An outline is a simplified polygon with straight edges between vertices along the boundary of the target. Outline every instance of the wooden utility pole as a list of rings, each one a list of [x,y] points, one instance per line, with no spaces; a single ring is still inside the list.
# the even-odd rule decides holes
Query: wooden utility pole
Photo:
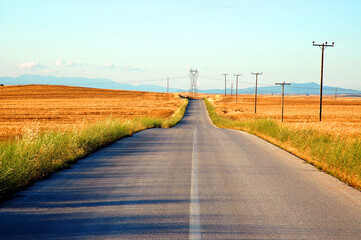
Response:
[[[327,44],[327,42],[320,44],[315,44],[315,41],[313,41],[313,46],[318,46],[320,47],[322,51],[321,58],[321,72],[320,89],[320,106],[319,117],[319,121],[321,121],[322,117],[322,103],[323,85],[323,75],[324,57],[324,51],[325,47],[334,47],[334,43],[333,41],[331,45]]]
[[[169,76],[167,79],[167,93],[169,93]]]
[[[241,76],[241,74],[234,74],[235,77],[236,75],[236,102],[237,104],[238,90],[238,76]]]
[[[281,85],[282,87],[282,116],[281,118],[283,123],[284,108],[284,86],[287,85],[292,85],[289,83],[284,82],[282,83],[275,83],[275,85]]]
[[[231,83],[231,96],[233,96],[233,83]]]
[[[223,76],[224,74],[225,80],[225,97],[226,95],[226,76],[229,75],[224,73]]]
[[[262,75],[263,73],[264,72],[259,72],[255,73],[251,72],[252,75],[256,75],[256,79],[255,92],[255,112],[256,114],[257,106],[257,89],[258,75]]]

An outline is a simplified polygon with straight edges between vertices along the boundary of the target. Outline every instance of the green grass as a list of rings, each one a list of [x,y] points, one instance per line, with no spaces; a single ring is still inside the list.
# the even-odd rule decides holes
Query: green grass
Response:
[[[73,131],[65,132],[60,132],[50,131],[39,134],[30,131],[20,139],[0,143],[0,200],[3,200],[11,196],[11,194],[37,181],[47,177],[52,173],[68,167],[77,160],[84,157],[100,148],[105,146],[121,138],[130,136],[134,133],[148,128],[161,127],[171,127],[178,123],[182,118],[185,112],[188,102],[187,98],[173,115],[167,119],[149,118],[145,118],[123,121],[115,119],[110,119],[102,121],[80,128],[74,128]]]
[[[296,130],[285,127],[282,123],[269,119],[256,119],[241,121],[236,120],[217,114],[212,104],[206,99],[204,99],[211,119],[216,126],[224,128],[230,128],[242,130],[258,136],[298,156],[311,163],[318,168],[336,177],[361,191],[361,136],[358,138],[345,138],[341,136],[332,136],[313,129],[304,129]]]

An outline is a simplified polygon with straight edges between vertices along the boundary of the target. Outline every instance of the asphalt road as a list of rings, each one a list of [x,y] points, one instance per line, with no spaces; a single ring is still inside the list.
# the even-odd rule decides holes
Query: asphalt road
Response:
[[[191,100],[185,117],[176,127],[169,129],[150,129],[121,140],[80,161],[69,169],[55,174],[49,179],[42,181],[15,195],[13,199],[2,204],[0,208],[0,239],[261,239],[361,239],[361,193],[286,152],[254,136],[233,130],[219,129],[210,124],[203,101]]]

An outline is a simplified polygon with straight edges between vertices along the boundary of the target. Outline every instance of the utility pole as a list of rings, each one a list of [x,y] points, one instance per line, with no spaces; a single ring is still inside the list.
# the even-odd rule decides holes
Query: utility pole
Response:
[[[238,76],[241,76],[241,74],[234,74],[235,77],[236,75],[236,103],[237,103],[238,89]]]
[[[169,76],[167,79],[167,93],[169,93]]]
[[[318,46],[320,47],[322,51],[321,58],[321,72],[320,89],[320,106],[319,117],[319,121],[321,121],[322,117],[322,102],[323,84],[323,75],[324,57],[324,49],[327,47],[334,47],[334,43],[333,41],[331,45],[329,44],[327,44],[327,42],[320,44],[315,44],[315,41],[313,41],[313,46]]]
[[[226,95],[226,76],[229,75],[224,73],[223,76],[224,74],[225,80],[225,97]]]
[[[231,96],[233,96],[233,83],[231,83]]]
[[[191,84],[190,91],[190,95],[195,98],[196,98],[198,93],[197,86],[197,80],[198,74],[199,74],[197,69],[195,70],[190,69],[189,73],[190,75]]]
[[[284,82],[282,83],[275,83],[275,85],[281,85],[282,87],[282,119],[281,117],[283,123],[284,104],[284,86],[287,85],[292,85],[289,83]]]
[[[335,102],[337,99],[337,88],[335,88]]]
[[[263,73],[264,72],[259,72],[255,73],[251,72],[252,75],[256,75],[256,79],[255,92],[255,112],[256,114],[257,104],[257,89],[258,75],[262,75]]]

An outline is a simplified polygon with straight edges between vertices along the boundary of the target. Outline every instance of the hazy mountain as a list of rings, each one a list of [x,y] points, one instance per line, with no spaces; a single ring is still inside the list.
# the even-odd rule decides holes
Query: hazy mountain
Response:
[[[161,86],[150,84],[138,85],[124,84],[115,82],[109,79],[97,78],[67,77],[44,76],[38,75],[21,75],[17,77],[0,77],[0,84],[9,85],[43,84],[56,85],[76,86],[109,89],[134,90],[140,91],[161,92],[166,92],[166,88]],[[285,94],[310,95],[315,95],[319,94],[319,84],[312,82],[310,83],[293,83],[289,86],[285,86]],[[281,94],[281,86],[269,86],[265,87],[258,87],[258,94]],[[361,94],[361,91],[341,88],[337,88],[337,94]],[[209,93],[224,94],[224,89],[199,89],[199,93]],[[238,94],[254,94],[256,88],[252,87],[250,88],[238,89]],[[324,86],[323,94],[335,94],[335,87],[328,86]],[[182,89],[170,88],[169,92],[183,92],[190,91],[187,89]],[[227,93],[230,94],[231,90],[227,88]],[[234,89],[232,93],[236,93]]]
[[[118,83],[113,81],[109,79],[97,78],[68,77],[43,76],[39,75],[31,75],[27,74],[25,75],[21,75],[15,78],[11,77],[0,77],[0,84],[9,85],[16,85],[37,84],[60,85],[86,87],[108,89],[135,90],[138,91],[161,92],[165,92],[167,88],[151,84],[143,85],[136,85]],[[170,88],[169,91],[172,92],[178,92],[185,91],[180,89]]]
[[[285,94],[294,95],[318,95],[320,92],[320,85],[311,81],[310,83],[293,83],[289,86],[285,86]],[[281,94],[282,90],[282,86],[276,86],[258,87],[257,90],[258,94]],[[349,89],[341,88],[337,88],[337,94],[361,94],[361,91]],[[248,88],[238,89],[239,94],[255,94],[255,87]],[[328,94],[335,94],[335,87],[327,86],[323,86],[323,94],[327,95]],[[224,94],[224,89],[212,89],[208,90],[199,90],[200,93],[211,93]],[[229,94],[231,93],[231,89],[227,89],[227,93]],[[235,89],[233,89],[233,93],[235,94]]]

